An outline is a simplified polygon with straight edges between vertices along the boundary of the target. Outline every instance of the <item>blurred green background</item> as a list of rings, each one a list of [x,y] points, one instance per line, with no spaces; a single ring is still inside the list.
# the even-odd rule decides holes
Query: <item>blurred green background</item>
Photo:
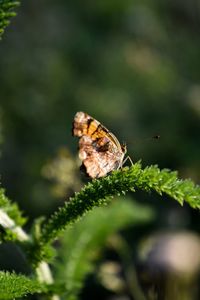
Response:
[[[76,111],[85,111],[100,121],[116,135],[121,142],[127,142],[128,152],[134,162],[141,158],[144,166],[157,163],[160,168],[167,168],[178,170],[181,178],[191,178],[198,184],[200,177],[200,161],[199,156],[200,140],[200,1],[174,0],[163,1],[99,0],[87,0],[83,2],[78,0],[54,1],[23,1],[18,11],[18,15],[7,29],[0,44],[0,100],[1,182],[9,197],[17,202],[31,221],[35,217],[43,214],[47,215],[71,195],[80,189],[82,184],[79,175],[77,159],[77,139],[71,136],[71,124]],[[153,230],[186,229],[197,233],[200,229],[198,212],[191,211],[186,205],[182,208],[172,200],[136,193],[136,200],[150,204],[158,214]],[[162,137],[153,141],[150,137],[157,134]],[[142,228],[146,233],[150,228]]]

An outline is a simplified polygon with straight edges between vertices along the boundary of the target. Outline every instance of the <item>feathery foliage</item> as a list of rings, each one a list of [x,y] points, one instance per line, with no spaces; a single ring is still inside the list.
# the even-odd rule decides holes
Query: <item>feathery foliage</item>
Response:
[[[0,209],[2,209],[16,224],[17,225],[21,226],[25,224],[26,220],[26,218],[22,216],[22,212],[19,209],[16,203],[12,203],[5,194],[5,190],[2,188],[0,188]]]
[[[1,37],[1,36],[4,32],[5,27],[7,27],[10,23],[10,19],[15,16],[16,16],[16,12],[15,14],[14,9],[20,5],[20,3],[19,1],[9,0],[0,0],[0,39]]]
[[[11,203],[11,201],[5,196],[5,192],[3,188],[0,188],[0,226],[1,230],[0,237],[0,241],[10,241],[21,240],[21,237],[19,236],[22,232],[20,228],[20,226],[24,225],[26,221],[26,218],[24,218],[16,203]]]
[[[25,296],[28,294],[39,293],[47,291],[46,287],[35,280],[29,278],[23,275],[18,275],[14,273],[0,271],[0,299],[4,300],[9,299],[14,299],[20,297]]]
[[[54,240],[62,230],[66,229],[66,226],[72,223],[94,207],[108,204],[113,196],[124,194],[129,191],[135,191],[135,189],[141,189],[147,191],[155,191],[161,195],[164,193],[168,195],[183,205],[184,201],[194,208],[200,208],[200,187],[195,185],[191,180],[181,180],[177,178],[177,172],[172,172],[167,169],[160,170],[157,166],[153,166],[147,167],[142,170],[141,162],[137,162],[132,167],[117,171],[115,171],[109,176],[96,180],[94,180],[88,184],[68,202],[50,217],[50,218],[43,227],[41,238],[41,242],[44,244],[48,243]]]
[[[146,222],[151,220],[153,216],[152,211],[148,208],[134,203],[126,198],[127,199],[119,199],[113,202],[110,206],[106,207],[96,208],[88,214],[85,217],[81,222],[77,222],[74,226],[66,231],[62,241],[62,246],[59,255],[61,258],[57,266],[58,272],[58,276],[62,282],[64,279],[68,297],[68,299],[75,299],[83,284],[86,275],[94,269],[94,262],[99,256],[99,254],[108,237],[113,233],[126,227],[131,224],[132,225]]]
[[[115,171],[109,176],[90,182],[68,202],[44,222],[42,219],[35,223],[32,239],[29,235],[27,247],[23,248],[32,265],[33,269],[40,265],[42,261],[52,257],[52,253],[51,242],[59,236],[60,232],[65,230],[67,226],[78,220],[87,212],[97,207],[109,204],[112,197],[122,195],[129,191],[134,191],[137,189],[148,191],[155,191],[161,195],[165,193],[183,205],[184,201],[194,208],[200,208],[200,187],[195,185],[191,180],[181,180],[177,178],[177,173],[166,169],[161,170],[156,166],[152,166],[142,169],[141,163],[139,162],[130,167]],[[147,220],[152,216],[149,211],[131,204],[127,201],[121,199],[109,207],[94,210],[86,219],[75,225],[73,229],[68,229],[66,240],[67,248],[67,254],[62,266],[65,266],[64,276],[66,281],[64,289],[70,299],[75,299],[83,283],[85,276],[92,270],[95,256],[88,256],[92,249],[100,250],[108,235],[131,223],[139,223]],[[1,207],[8,213],[12,213],[17,222],[21,215],[17,208],[12,206],[2,190],[0,200]],[[16,283],[22,288],[21,293],[22,295],[26,285],[20,282]],[[39,292],[35,285],[27,291]],[[63,286],[59,293],[64,293]],[[6,275],[10,278],[10,273]],[[5,295],[5,300],[9,297]],[[66,248],[65,242],[63,248]],[[4,276],[2,280],[5,280]]]

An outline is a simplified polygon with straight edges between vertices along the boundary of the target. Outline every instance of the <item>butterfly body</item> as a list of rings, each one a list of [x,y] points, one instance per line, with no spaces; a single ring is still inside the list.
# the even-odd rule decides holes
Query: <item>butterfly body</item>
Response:
[[[120,144],[116,137],[105,127],[99,122],[90,116],[86,113],[82,112],[77,112],[74,118],[73,127],[73,135],[79,137],[79,157],[82,161],[82,165],[85,169],[87,174],[92,178],[98,178],[106,175],[113,170],[118,169],[123,166],[124,157],[126,153],[126,147]]]

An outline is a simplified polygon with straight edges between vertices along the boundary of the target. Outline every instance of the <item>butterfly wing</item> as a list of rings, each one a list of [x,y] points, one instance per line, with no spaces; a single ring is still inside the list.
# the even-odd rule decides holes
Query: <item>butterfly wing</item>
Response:
[[[124,154],[118,150],[114,144],[106,137],[101,138],[96,141],[92,140],[89,136],[82,136],[79,142],[79,157],[82,161],[82,163],[85,168],[87,174],[92,178],[96,178],[101,177],[106,175],[114,169],[118,169],[121,165],[123,160]]]
[[[96,120],[91,117],[87,114],[82,112],[78,112],[75,116],[73,126],[73,135],[80,137],[79,144],[79,157],[82,161],[82,164],[87,174],[92,178],[96,178],[104,176],[108,173],[115,169],[118,169],[122,164],[125,152],[122,149],[116,137],[112,134],[103,126]]]
[[[102,126],[99,122],[87,114],[83,112],[77,112],[74,118],[73,127],[73,132],[72,132],[74,136],[82,137],[83,135],[88,136],[93,140],[94,140],[98,137],[102,137],[106,134],[100,130]],[[109,131],[106,129],[105,129],[105,130]]]

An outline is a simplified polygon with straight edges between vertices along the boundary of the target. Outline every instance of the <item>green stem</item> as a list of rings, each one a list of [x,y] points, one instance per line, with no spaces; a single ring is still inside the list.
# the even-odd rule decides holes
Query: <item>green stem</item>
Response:
[[[27,234],[21,227],[16,225],[14,221],[1,209],[0,210],[0,225],[6,229],[8,229],[13,232],[16,236],[16,239],[20,242],[26,242],[30,241],[30,237]],[[38,264],[37,270],[36,268],[36,273],[38,281],[44,283],[48,284],[52,284],[53,282],[53,278],[49,266],[46,262],[42,261]],[[59,297],[56,295],[52,295],[51,300],[59,300]]]

